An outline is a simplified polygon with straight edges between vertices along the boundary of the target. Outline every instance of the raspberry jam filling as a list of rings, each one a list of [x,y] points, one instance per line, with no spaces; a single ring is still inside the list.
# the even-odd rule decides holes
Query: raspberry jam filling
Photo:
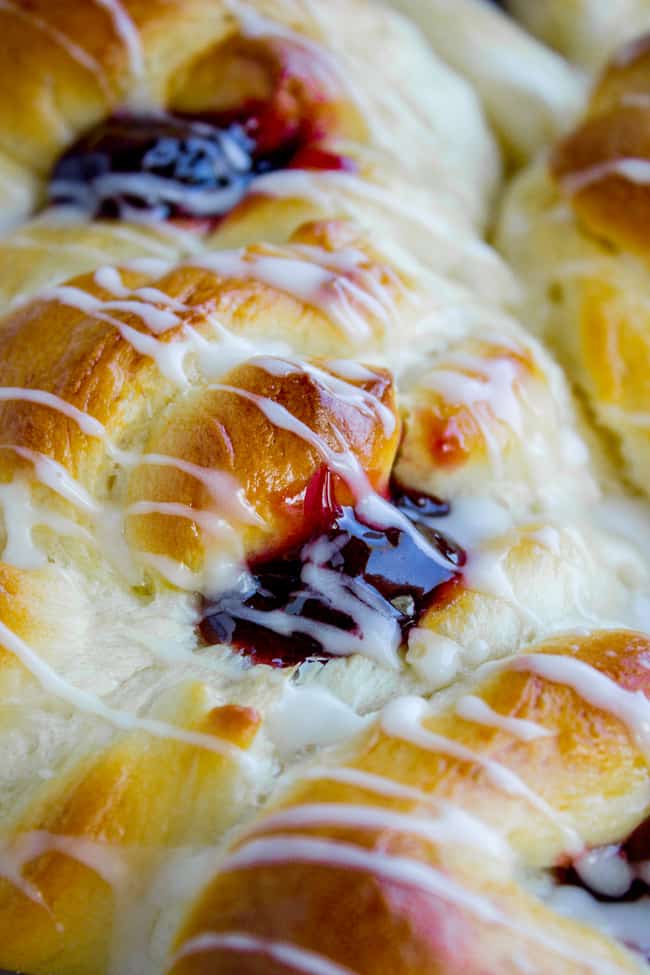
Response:
[[[158,118],[117,115],[104,121],[81,137],[56,163],[50,179],[49,200],[52,205],[73,205],[90,218],[115,218],[133,220],[201,219],[216,220],[230,212],[243,198],[256,176],[286,168],[341,170],[353,170],[351,161],[327,150],[322,141],[322,133],[304,121],[284,118],[270,105],[252,104],[238,112],[195,118],[165,115]]]
[[[200,629],[206,644],[227,643],[239,649],[256,662],[277,666],[295,665],[308,659],[322,659],[361,651],[366,641],[394,641],[395,650],[429,607],[444,600],[458,580],[466,557],[462,549],[436,527],[438,520],[449,513],[449,505],[430,496],[394,488],[388,517],[374,518],[351,506],[340,506],[333,500],[330,474],[326,474],[310,486],[305,501],[305,514],[313,528],[308,540],[277,557],[251,564],[247,586],[241,591],[226,592],[207,605]]]
[[[611,919],[623,922],[619,931],[614,931],[630,948],[641,952],[650,962],[650,816],[637,827],[624,842],[591,850],[565,865],[553,870],[554,880],[563,887],[577,888],[586,892],[601,905],[605,917],[612,908],[616,913]],[[637,937],[640,928],[636,922],[639,909],[643,912],[646,919],[640,930],[641,938]],[[630,914],[625,916],[625,905],[629,906]]]

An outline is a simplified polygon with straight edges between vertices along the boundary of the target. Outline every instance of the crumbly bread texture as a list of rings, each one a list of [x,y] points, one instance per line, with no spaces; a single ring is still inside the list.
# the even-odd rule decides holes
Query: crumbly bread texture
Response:
[[[585,92],[582,74],[491,8],[477,3],[400,5],[425,31],[371,0],[60,0],[0,1],[0,52],[12,80],[0,92],[0,796],[0,968],[29,975],[184,975],[191,973],[366,975],[647,972],[647,946],[582,890],[578,907],[557,872],[597,848],[617,849],[650,813],[648,724],[650,719],[650,549],[647,508],[627,482],[647,486],[645,440],[608,421],[610,407],[644,413],[644,260],[638,227],[623,203],[608,208],[606,189],[575,214],[541,163],[518,176],[505,203],[499,239],[507,260],[487,242],[507,168],[528,160],[575,121]],[[201,205],[232,187],[191,188],[159,162],[170,143],[159,139],[157,174],[116,166],[121,145],[91,157],[104,123],[128,132],[131,148],[150,126],[190,126],[179,147],[185,163],[211,125],[217,125],[219,150],[245,190],[216,216]],[[594,113],[616,112],[621,90],[644,75],[631,58],[596,90]],[[592,323],[619,306],[616,342],[629,377],[602,350],[612,331]],[[589,286],[577,274],[557,300],[555,271],[570,262],[595,265]],[[76,151],[81,173],[65,206],[59,161]],[[624,403],[594,391],[596,359],[610,375]],[[556,176],[572,165],[571,135],[554,156]],[[589,355],[574,336],[589,297]],[[87,212],[90,185],[117,209]],[[628,460],[623,478],[614,433]],[[192,196],[198,211],[174,214]]]

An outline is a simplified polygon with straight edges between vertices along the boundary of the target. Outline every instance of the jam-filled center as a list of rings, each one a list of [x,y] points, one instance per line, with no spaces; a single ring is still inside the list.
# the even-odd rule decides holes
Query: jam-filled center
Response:
[[[642,953],[650,962],[650,816],[636,828],[624,842],[590,850],[572,861],[554,870],[554,880],[564,888],[574,888],[587,893],[598,905],[596,910],[601,912],[605,923],[631,948]]]
[[[228,213],[243,198],[256,176],[287,168],[344,170],[352,168],[349,160],[328,151],[320,139],[320,133],[305,122],[285,119],[272,105],[252,103],[238,112],[194,118],[166,115],[156,118],[120,115],[109,118],[82,136],[58,161],[51,174],[48,199],[54,205],[72,205],[91,218],[114,218],[131,220],[217,219]]]
[[[437,522],[450,511],[446,504],[423,494],[394,490],[390,503],[380,502],[379,507],[341,506],[332,501],[331,477],[326,473],[311,485],[305,504],[313,529],[310,539],[277,557],[251,564],[247,583],[241,590],[226,592],[207,604],[200,631],[207,644],[224,643],[236,646],[257,662],[280,666],[298,663],[305,660],[361,652],[380,659],[382,650],[393,653],[430,605],[444,598],[450,586],[458,580],[466,553],[452,540],[440,532]]]

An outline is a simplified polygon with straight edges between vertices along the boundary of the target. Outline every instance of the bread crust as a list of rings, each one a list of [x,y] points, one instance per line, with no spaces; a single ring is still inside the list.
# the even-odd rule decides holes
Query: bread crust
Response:
[[[621,361],[603,352],[613,333],[603,314],[622,297],[597,276],[583,295],[585,363],[564,373],[519,307],[520,283],[488,240],[504,169],[530,157],[574,117],[585,87],[580,74],[493,11],[470,1],[417,13],[428,37],[388,6],[365,0],[88,0],[0,0],[0,212],[0,899],[0,967],[33,975],[150,975],[219,972],[325,975],[645,972],[648,967],[620,929],[567,916],[565,878],[586,851],[613,845],[624,860],[626,838],[649,813],[647,733],[649,565],[639,519],[624,531],[609,514],[613,491],[633,503],[572,384],[591,370],[601,400],[646,395],[644,319],[620,317]],[[594,112],[618,112],[619,94],[645,75],[634,59],[612,71],[595,94]],[[577,215],[643,234],[636,215],[608,203]],[[587,233],[573,224],[550,247],[579,255]],[[578,152],[569,138],[554,164],[560,182]],[[536,233],[515,247],[526,259],[538,244]],[[632,440],[628,450],[641,470],[646,453]],[[548,174],[543,192],[560,199]]]

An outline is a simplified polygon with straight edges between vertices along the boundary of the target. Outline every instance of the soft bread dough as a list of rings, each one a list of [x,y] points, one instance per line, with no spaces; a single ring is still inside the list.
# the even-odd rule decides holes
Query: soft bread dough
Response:
[[[650,30],[650,4],[645,0],[614,0],[604,3],[599,0],[506,0],[505,6],[531,31],[550,46],[562,52],[566,57],[591,70],[599,69],[619,45]]]
[[[582,107],[585,94],[585,80],[580,71],[534,39],[493,5],[479,0],[457,0],[452,4],[439,0],[391,0],[393,6],[401,10],[419,24],[435,49],[452,65],[471,80],[484,103],[486,111],[511,160],[516,163],[527,161],[572,123]]]
[[[616,56],[595,87],[585,120],[558,145],[549,161],[542,159],[517,177],[506,194],[497,235],[499,246],[526,281],[520,317],[558,351],[600,425],[611,435],[614,449],[619,448],[627,477],[643,492],[647,492],[649,471],[647,369],[648,359],[646,185],[643,180],[646,109],[642,100],[648,77],[648,39],[633,43]]]
[[[561,915],[546,893],[554,864],[577,844],[619,844],[648,814],[647,743],[648,638],[649,550],[611,456],[567,379],[528,312],[517,318],[522,284],[485,238],[502,185],[501,139],[512,163],[526,159],[573,120],[583,93],[581,74],[492,11],[468,2],[431,8],[426,38],[402,16],[370,0],[255,0],[182,0],[8,3],[0,3],[0,49],[15,69],[0,97],[0,190],[8,199],[0,257],[0,968],[38,975],[159,975],[164,972],[434,973],[648,971],[615,937]],[[345,644],[359,651],[282,668],[258,664],[226,645],[206,645],[198,626],[208,600],[249,580],[252,561],[310,540],[307,496],[325,469],[337,504],[364,506],[381,525],[390,484],[441,496],[452,508],[426,531],[448,533],[467,554],[456,578],[397,646],[387,618],[360,599],[361,622]],[[222,111],[286,85],[300,108],[321,121],[327,149],[354,164],[355,170],[288,169],[262,175],[232,211],[214,225],[88,220],[76,210],[42,206],[50,167],[81,133],[125,105],[136,114]],[[246,859],[253,835],[270,864]]]

